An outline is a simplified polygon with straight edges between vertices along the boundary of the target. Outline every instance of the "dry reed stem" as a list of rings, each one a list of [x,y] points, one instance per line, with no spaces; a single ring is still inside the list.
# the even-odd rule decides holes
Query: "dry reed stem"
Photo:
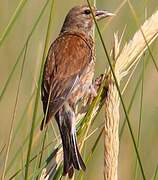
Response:
[[[107,180],[117,180],[117,173],[118,161],[119,143],[118,133],[119,123],[119,98],[115,84],[111,81],[111,82],[109,85],[109,90],[105,105],[106,113],[105,133],[105,140],[104,163],[105,163],[104,166],[105,167],[104,172],[104,179]]]
[[[141,26],[140,30],[136,32],[132,39],[129,43],[125,45],[121,52],[120,51],[120,43],[122,43],[118,41],[118,34],[114,35],[115,44],[114,45],[113,53],[114,57],[113,57],[116,62],[115,64],[114,71],[118,84],[120,84],[120,82],[124,76],[125,76],[130,72],[131,68],[133,68],[137,65],[140,58],[151,43],[157,38],[158,34],[158,11],[155,12],[149,19],[145,21],[145,23]],[[111,80],[109,84],[108,96],[105,103],[105,116],[106,114],[105,123],[105,138],[104,165],[104,179],[107,180],[117,180],[118,178],[118,171],[117,173],[118,165],[119,142],[118,130],[119,128],[119,109],[120,99],[119,97],[117,88],[116,88],[112,74],[110,74],[109,77]],[[145,37],[145,39],[144,40],[143,33]]]

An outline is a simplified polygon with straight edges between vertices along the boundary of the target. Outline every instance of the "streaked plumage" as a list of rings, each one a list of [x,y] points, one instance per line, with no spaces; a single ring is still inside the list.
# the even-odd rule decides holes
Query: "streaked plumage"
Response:
[[[87,94],[92,92],[92,81],[94,73],[94,64],[95,66],[94,57],[95,57],[94,44],[92,37],[93,26],[94,24],[91,12],[88,6],[78,6],[71,9],[66,18],[59,36],[52,44],[49,50],[47,58],[44,69],[43,79],[42,86],[42,97],[43,107],[44,113],[46,117],[43,120],[41,126],[41,131],[45,123],[46,125],[53,116],[54,116],[58,124],[62,140],[64,156],[64,162],[63,175],[67,174],[72,177],[74,170],[74,168],[78,170],[81,169],[85,170],[86,168],[84,163],[79,152],[77,145],[75,123],[75,108],[78,102]],[[103,18],[111,15],[104,11],[98,11],[93,7],[93,12],[97,19]],[[48,105],[48,99],[50,100]]]

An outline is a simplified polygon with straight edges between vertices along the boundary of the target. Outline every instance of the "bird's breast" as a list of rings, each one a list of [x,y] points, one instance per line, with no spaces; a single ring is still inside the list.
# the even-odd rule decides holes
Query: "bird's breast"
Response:
[[[94,75],[94,70],[95,62],[92,60],[84,71],[81,75],[77,84],[73,90],[70,97],[70,101],[75,104],[81,99],[85,97],[86,95],[90,93],[90,90],[92,83]]]

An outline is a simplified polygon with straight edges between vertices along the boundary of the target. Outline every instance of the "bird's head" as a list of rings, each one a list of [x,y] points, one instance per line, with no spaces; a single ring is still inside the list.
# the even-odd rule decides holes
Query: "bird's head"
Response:
[[[93,10],[94,17],[95,15],[96,20],[98,20],[109,17],[113,16],[114,14],[108,12],[104,10],[98,10],[94,7],[92,7],[92,10],[86,5],[82,5],[84,6],[76,6],[71,9],[67,15],[64,22],[61,32],[66,31],[70,31],[68,30],[83,32],[88,34],[92,34],[93,29],[94,21],[92,13]]]

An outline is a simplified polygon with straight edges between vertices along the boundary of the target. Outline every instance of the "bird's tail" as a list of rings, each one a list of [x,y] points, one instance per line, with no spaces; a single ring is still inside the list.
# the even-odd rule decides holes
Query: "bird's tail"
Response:
[[[67,113],[62,116],[59,111],[55,116],[56,119],[58,124],[61,136],[63,148],[63,158],[64,162],[63,163],[63,174],[64,176],[68,174],[69,178],[73,177],[74,169],[81,170],[79,169],[85,170],[86,168],[86,167],[83,161],[78,148],[77,144],[76,133],[72,124],[72,119],[68,119],[70,118]]]

